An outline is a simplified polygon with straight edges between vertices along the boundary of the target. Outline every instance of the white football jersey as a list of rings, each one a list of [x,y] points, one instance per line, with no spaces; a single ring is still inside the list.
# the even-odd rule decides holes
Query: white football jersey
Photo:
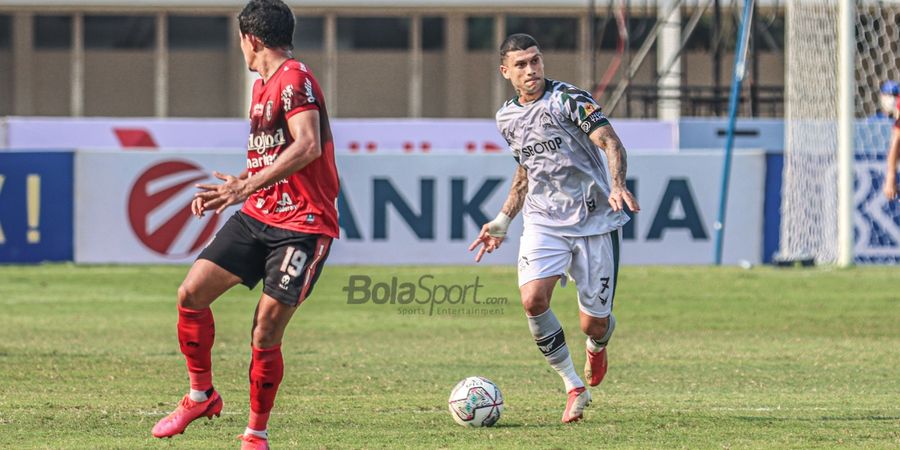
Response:
[[[545,78],[545,90],[541,98],[522,106],[516,97],[506,102],[496,113],[496,121],[499,130],[506,140],[517,162],[527,170],[528,190],[523,209],[525,229],[543,230],[562,236],[587,236],[607,233],[620,227],[630,219],[623,211],[614,212],[608,204],[610,189],[605,160],[600,150],[589,138],[590,132],[610,123],[590,94],[567,83]]]

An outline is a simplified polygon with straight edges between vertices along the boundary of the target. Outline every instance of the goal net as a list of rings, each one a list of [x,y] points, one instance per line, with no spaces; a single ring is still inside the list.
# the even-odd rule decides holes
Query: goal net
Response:
[[[779,260],[813,260],[818,264],[834,264],[839,258],[839,221],[848,212],[839,210],[839,186],[838,122],[841,106],[839,101],[840,37],[839,2],[852,0],[787,0],[786,43],[785,142]],[[881,113],[879,98],[881,86],[887,80],[900,80],[900,1],[856,0],[855,4],[854,51],[852,126],[853,135],[852,164],[853,183],[850,207],[852,230],[850,246],[855,263],[900,261],[900,218],[897,207],[887,202],[881,193],[892,122]]]

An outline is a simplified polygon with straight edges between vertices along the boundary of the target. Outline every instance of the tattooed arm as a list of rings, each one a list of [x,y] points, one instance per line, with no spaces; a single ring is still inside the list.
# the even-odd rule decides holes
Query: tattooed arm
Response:
[[[482,244],[476,256],[476,262],[480,262],[485,253],[491,253],[499,247],[504,239],[511,220],[520,212],[523,207],[528,188],[527,172],[521,164],[514,175],[509,194],[498,216],[493,220],[483,225],[481,232],[468,248],[470,252]]]
[[[609,168],[611,189],[608,201],[613,211],[621,211],[626,205],[632,212],[638,212],[641,208],[631,192],[627,189],[626,184],[627,159],[626,152],[619,138],[610,124],[606,124],[593,131],[590,135],[591,141],[606,153]]]

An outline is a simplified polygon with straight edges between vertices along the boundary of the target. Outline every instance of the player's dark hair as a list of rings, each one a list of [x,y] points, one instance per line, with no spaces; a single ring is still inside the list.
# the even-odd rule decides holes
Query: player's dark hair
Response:
[[[292,43],[295,23],[294,15],[288,6],[280,0],[250,0],[238,16],[239,31],[244,35],[253,35],[260,39],[267,48],[282,48],[293,49]]]
[[[529,35],[524,33],[517,33],[508,36],[503,42],[500,48],[501,63],[508,52],[515,51],[525,50],[531,47],[538,47],[539,51],[540,47],[536,39]]]

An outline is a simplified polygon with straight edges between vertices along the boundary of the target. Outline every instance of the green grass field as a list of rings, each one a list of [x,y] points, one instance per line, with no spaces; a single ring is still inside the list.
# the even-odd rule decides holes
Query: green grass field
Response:
[[[286,372],[270,423],[272,446],[285,448],[900,448],[900,300],[896,268],[856,268],[851,270],[682,267],[625,267],[621,273],[615,309],[619,324],[610,349],[610,371],[581,424],[562,425],[559,420],[565,400],[562,384],[533,344],[518,299],[513,267],[327,267],[313,296],[296,314],[283,344]],[[226,403],[221,419],[196,421],[185,434],[169,440],[152,439],[149,429],[177,403],[187,388],[187,377],[175,334],[175,291],[187,267],[87,267],[47,265],[0,269],[0,448],[237,448],[248,410],[249,326],[259,292],[236,287],[213,306],[218,334],[213,355],[216,385]],[[390,304],[349,305],[343,288],[351,275],[369,274],[376,281],[413,281],[427,273],[439,284],[471,284],[479,277],[478,297],[508,297],[509,304],[453,306],[424,316]],[[475,373],[490,378],[504,391],[507,406],[497,427],[466,430],[453,422],[445,405],[450,388],[459,380]],[[578,329],[574,288],[557,289],[552,307],[564,325],[577,367],[584,363],[583,339]],[[467,308],[490,310],[493,315],[477,315]]]

